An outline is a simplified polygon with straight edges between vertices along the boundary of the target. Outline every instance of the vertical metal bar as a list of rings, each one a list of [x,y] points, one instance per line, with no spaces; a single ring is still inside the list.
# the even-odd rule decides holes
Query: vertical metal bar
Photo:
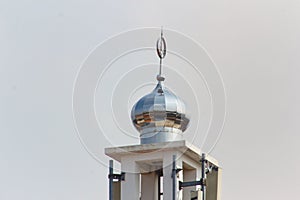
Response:
[[[109,200],[113,200],[113,160],[109,160]]]
[[[201,186],[202,192],[202,200],[206,200],[206,187],[203,183],[205,183],[206,179],[206,170],[205,163],[206,165],[205,161],[206,163],[205,153],[202,153],[201,163],[202,165],[201,169],[202,173],[202,187]]]
[[[176,155],[173,155],[172,171],[172,200],[176,200]]]

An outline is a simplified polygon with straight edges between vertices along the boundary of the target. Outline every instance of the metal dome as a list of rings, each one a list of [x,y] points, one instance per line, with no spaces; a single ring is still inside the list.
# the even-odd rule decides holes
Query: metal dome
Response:
[[[186,117],[185,110],[185,103],[174,94],[168,90],[163,86],[160,80],[157,85],[153,91],[149,94],[141,98],[133,107],[131,113],[131,118],[133,123],[135,127],[140,133],[140,138],[141,144],[155,143],[162,142],[173,141],[182,139],[182,134],[186,129],[190,120]]]

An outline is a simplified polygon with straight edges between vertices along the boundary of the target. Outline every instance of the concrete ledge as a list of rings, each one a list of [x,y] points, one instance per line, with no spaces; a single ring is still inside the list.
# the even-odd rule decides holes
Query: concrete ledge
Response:
[[[181,141],[176,141],[160,143],[146,144],[133,145],[116,147],[111,147],[105,148],[105,154],[110,157],[120,162],[122,157],[125,156],[137,154],[153,153],[173,150],[178,151],[183,154],[198,162],[199,161],[201,160],[201,156],[202,152],[200,149],[184,140],[179,140]],[[219,167],[217,161],[212,157],[208,155],[206,157],[208,161],[215,165]]]

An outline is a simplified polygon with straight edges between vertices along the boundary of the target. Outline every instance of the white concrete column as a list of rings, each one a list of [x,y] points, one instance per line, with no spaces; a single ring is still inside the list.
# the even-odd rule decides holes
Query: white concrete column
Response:
[[[158,176],[156,172],[150,172],[152,173],[142,174],[141,177],[141,200],[158,200]]]
[[[172,168],[173,159],[173,155],[176,155],[176,152],[165,152],[163,159],[163,199],[172,200],[173,182],[172,176],[172,172],[173,166]],[[179,191],[178,180],[182,181],[183,179],[182,171],[178,173],[177,180],[175,187],[176,191],[175,192],[176,196],[176,200],[182,200],[182,191]],[[177,155],[176,166],[176,167],[182,169],[182,160],[177,158],[179,157]]]
[[[163,199],[170,200],[172,200],[172,162],[173,158],[172,157],[173,155],[167,152],[165,152],[165,154],[163,158]]]
[[[175,200],[183,200],[183,190],[179,190],[179,181],[183,182],[183,170],[179,171],[181,172],[178,172],[177,177],[176,189],[177,199]],[[183,164],[181,159],[177,159],[176,165],[177,169],[184,169],[183,168]]]
[[[140,176],[138,164],[133,160],[129,158],[124,157],[121,161],[121,170],[126,173],[125,176],[125,181],[122,181],[121,184],[121,200],[139,200],[140,196]]]
[[[222,169],[220,168],[219,167],[218,171],[214,171],[214,170],[210,173],[208,174],[207,179],[207,200],[220,200],[221,188],[221,183]]]

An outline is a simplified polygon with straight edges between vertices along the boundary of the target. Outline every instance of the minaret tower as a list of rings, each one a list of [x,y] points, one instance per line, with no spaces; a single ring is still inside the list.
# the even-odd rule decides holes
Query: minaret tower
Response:
[[[134,126],[140,133],[140,144],[127,146],[106,148],[104,153],[120,163],[122,172],[120,175],[113,172],[113,160],[110,161],[109,178],[109,200],[194,200],[198,199],[205,200],[220,200],[220,188],[221,170],[216,160],[209,156],[204,154],[196,147],[183,140],[183,133],[187,128],[189,123],[184,102],[169,90],[165,88],[163,83],[165,79],[162,73],[162,62],[166,55],[166,41],[161,30],[161,34],[156,44],[157,53],[160,60],[159,67],[159,72],[156,78],[158,82],[153,91],[140,99],[133,107],[131,113],[131,118]]]

